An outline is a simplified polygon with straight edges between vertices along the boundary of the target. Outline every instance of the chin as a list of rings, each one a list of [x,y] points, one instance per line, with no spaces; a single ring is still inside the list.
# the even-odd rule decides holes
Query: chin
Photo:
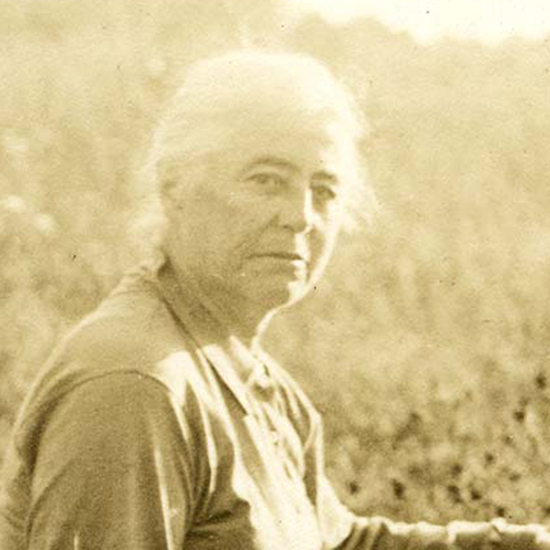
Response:
[[[302,283],[295,282],[284,286],[273,287],[269,289],[265,287],[262,289],[261,296],[261,300],[265,305],[267,309],[275,310],[288,307],[300,301],[307,293],[307,287]]]

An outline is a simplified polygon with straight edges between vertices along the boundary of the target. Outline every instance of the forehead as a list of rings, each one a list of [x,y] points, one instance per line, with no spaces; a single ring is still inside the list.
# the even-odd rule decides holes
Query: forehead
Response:
[[[317,165],[336,170],[350,160],[349,156],[353,147],[353,139],[340,123],[324,113],[309,114],[273,109],[262,109],[218,118],[212,121],[215,127],[215,149],[221,159],[236,164],[243,164],[259,158],[277,158],[304,167]]]

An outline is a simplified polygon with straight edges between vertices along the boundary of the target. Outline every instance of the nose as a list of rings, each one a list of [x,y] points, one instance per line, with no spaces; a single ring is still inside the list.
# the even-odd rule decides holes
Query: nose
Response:
[[[296,191],[285,198],[280,214],[280,224],[298,234],[310,232],[314,222],[315,212],[312,193],[310,189],[303,189],[305,190]]]

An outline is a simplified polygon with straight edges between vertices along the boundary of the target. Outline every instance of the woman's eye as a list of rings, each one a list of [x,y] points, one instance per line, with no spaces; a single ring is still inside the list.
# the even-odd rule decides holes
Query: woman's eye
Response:
[[[312,187],[312,191],[315,197],[323,202],[327,202],[333,200],[337,198],[337,193],[335,189],[331,186],[327,185],[318,185]]]
[[[258,185],[267,188],[274,189],[284,185],[285,179],[281,176],[277,174],[271,173],[258,173],[250,176],[249,180]]]

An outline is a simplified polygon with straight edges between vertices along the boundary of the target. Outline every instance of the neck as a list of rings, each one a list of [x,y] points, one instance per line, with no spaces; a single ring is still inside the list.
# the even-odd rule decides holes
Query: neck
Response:
[[[272,317],[273,312],[260,307],[241,296],[231,294],[222,284],[212,280],[207,281],[203,278],[197,276],[188,267],[177,262],[173,259],[169,259],[177,287],[176,291],[184,301],[191,300],[214,338],[224,339],[230,337],[237,337],[250,351],[259,346],[259,339],[266,329]]]

